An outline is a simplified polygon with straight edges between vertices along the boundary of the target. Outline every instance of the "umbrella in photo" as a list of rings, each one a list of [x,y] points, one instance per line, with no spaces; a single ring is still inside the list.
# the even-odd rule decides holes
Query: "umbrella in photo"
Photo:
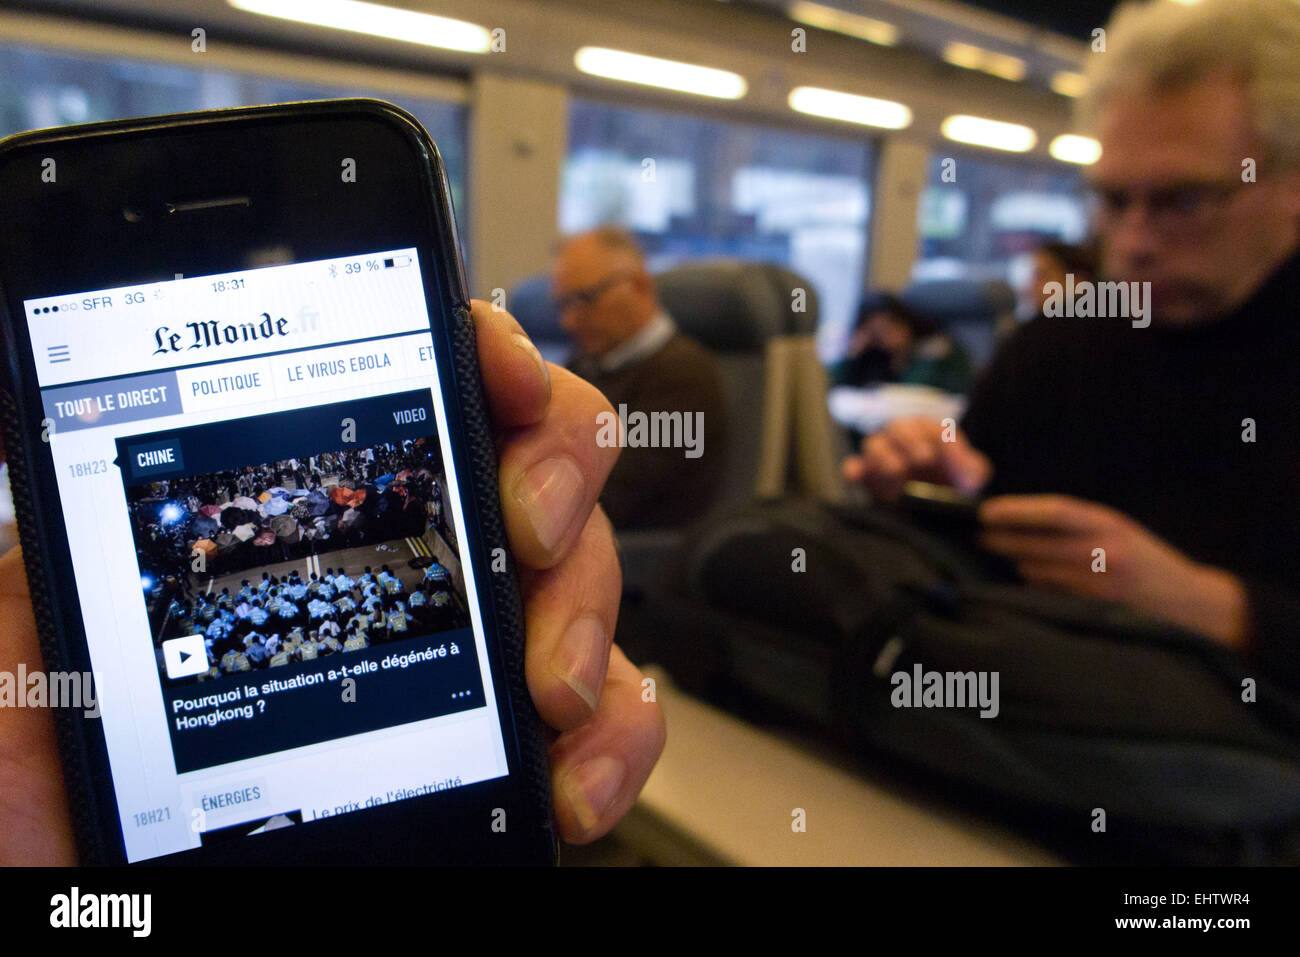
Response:
[[[221,528],[221,524],[213,517],[201,513],[195,517],[190,524],[191,533],[202,538],[209,538],[214,537]]]

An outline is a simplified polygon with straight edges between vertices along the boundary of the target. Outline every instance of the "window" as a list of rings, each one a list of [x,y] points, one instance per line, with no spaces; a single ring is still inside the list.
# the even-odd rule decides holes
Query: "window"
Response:
[[[444,157],[459,218],[464,219],[466,160],[465,108],[455,103],[392,94],[377,90],[310,84],[223,70],[201,69],[128,59],[94,57],[0,44],[0,137],[23,130],[128,117],[202,109],[348,96],[371,96],[387,100],[408,110],[426,127]]]
[[[1027,279],[1031,251],[1041,242],[1052,238],[1077,243],[1087,237],[1088,213],[1082,180],[1077,170],[972,158],[950,152],[933,154],[928,169],[928,180],[919,205],[919,254],[913,269],[914,280],[949,278],[1000,279],[1018,289]]]
[[[644,247],[652,270],[658,271],[689,259],[723,256],[778,263],[808,279],[819,295],[821,320],[819,347],[828,358],[842,342],[862,294],[870,200],[871,149],[864,141],[707,119],[686,114],[616,107],[576,99],[571,105],[568,153],[562,176],[559,217],[561,232],[572,233],[604,224],[619,224],[633,231]]]

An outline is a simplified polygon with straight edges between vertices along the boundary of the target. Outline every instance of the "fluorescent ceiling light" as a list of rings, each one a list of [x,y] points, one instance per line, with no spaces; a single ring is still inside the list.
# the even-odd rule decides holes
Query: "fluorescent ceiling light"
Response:
[[[1062,96],[1075,97],[1081,96],[1086,91],[1087,85],[1086,77],[1080,73],[1068,71],[1060,71],[1053,75],[1051,82],[1051,89]]]
[[[487,29],[465,21],[357,0],[227,0],[231,6],[244,11],[313,25],[346,30],[407,42],[464,52],[487,53],[491,46],[491,35]]]
[[[1024,79],[1027,71],[1027,66],[1024,60],[1009,55],[989,52],[986,56],[982,70],[1005,79],[1018,82]]]
[[[944,60],[950,64],[969,69],[982,71],[1008,80],[1021,81],[1027,73],[1027,64],[1020,58],[987,50],[970,44],[954,41],[945,45],[942,55]]]
[[[684,92],[727,99],[739,99],[745,95],[747,88],[746,80],[738,74],[722,70],[600,47],[583,47],[575,54],[575,64],[582,72],[605,78],[659,87]]]
[[[851,36],[881,45],[892,46],[898,42],[900,32],[896,25],[805,0],[798,0],[788,5],[787,14],[791,19],[807,25]]]
[[[1083,165],[1089,165],[1096,162],[1101,156],[1101,145],[1098,140],[1088,137],[1072,134],[1062,134],[1051,141],[1049,148],[1051,155],[1058,160]]]
[[[944,60],[950,64],[969,69],[979,69],[983,61],[984,51],[980,48],[969,44],[958,42],[950,42],[945,47],[942,54]]]
[[[1030,127],[967,115],[954,115],[945,119],[940,129],[945,137],[958,142],[1015,152],[1026,152],[1032,149],[1037,141],[1036,133]]]
[[[905,105],[897,102],[813,87],[799,86],[790,91],[788,102],[792,109],[807,114],[889,129],[904,129],[912,123],[912,111]]]

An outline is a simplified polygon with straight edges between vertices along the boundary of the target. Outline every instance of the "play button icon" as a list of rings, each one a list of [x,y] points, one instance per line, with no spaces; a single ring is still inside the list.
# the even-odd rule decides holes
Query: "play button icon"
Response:
[[[209,670],[208,655],[203,633],[164,641],[162,647],[167,674],[170,679],[186,678],[205,673]]]

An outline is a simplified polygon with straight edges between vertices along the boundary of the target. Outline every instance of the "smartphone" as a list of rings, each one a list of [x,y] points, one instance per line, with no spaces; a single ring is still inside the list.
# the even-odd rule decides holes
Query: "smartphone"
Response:
[[[80,855],[84,863],[556,863],[546,750],[523,676],[523,611],[500,513],[494,444],[484,400],[450,193],[438,149],[413,116],[380,100],[348,99],[191,113],[22,133],[0,142],[0,324],[4,337],[2,433]]]
[[[913,480],[904,483],[898,504],[915,518],[954,529],[974,531],[979,525],[978,511],[982,500],[977,496],[967,496],[951,487]]]

